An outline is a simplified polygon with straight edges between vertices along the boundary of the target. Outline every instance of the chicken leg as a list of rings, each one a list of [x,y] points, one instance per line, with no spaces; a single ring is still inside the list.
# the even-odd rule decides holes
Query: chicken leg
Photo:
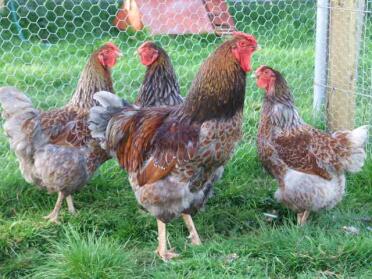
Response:
[[[74,207],[72,195],[68,195],[66,198],[66,200],[68,207],[68,211],[73,215],[77,214],[76,213],[75,207]]]
[[[59,211],[60,211],[63,201],[65,197],[63,193],[59,191],[57,201],[54,208],[50,214],[46,216],[43,217],[44,219],[49,220],[49,221],[57,224],[59,223],[58,220]]]
[[[297,214],[297,224],[301,226],[302,226],[306,223],[307,219],[309,216],[310,212],[308,210],[304,210],[306,211]]]
[[[159,241],[158,247],[156,251],[163,261],[168,261],[175,257],[179,256],[180,255],[170,250],[167,250],[166,235],[166,224],[161,221],[162,220],[157,219],[158,233],[158,243]]]
[[[198,233],[193,222],[191,215],[187,214],[182,214],[182,217],[187,227],[190,234],[188,238],[191,240],[191,244],[194,245],[201,245],[201,241],[199,237]]]

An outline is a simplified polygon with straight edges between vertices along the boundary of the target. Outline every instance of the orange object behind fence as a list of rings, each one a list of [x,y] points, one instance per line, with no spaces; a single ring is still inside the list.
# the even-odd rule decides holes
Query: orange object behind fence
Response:
[[[125,30],[128,26],[132,26],[136,31],[143,29],[143,24],[141,20],[141,15],[136,1],[134,0],[123,1],[122,7],[119,10],[114,20],[114,24],[117,28],[121,30]]]
[[[214,32],[218,34],[229,33],[235,30],[235,26],[234,21],[229,12],[227,4],[224,0],[164,0],[160,2],[157,0],[128,0],[123,2],[122,7],[118,12],[114,22],[115,26],[121,30],[125,30],[128,26],[132,26],[137,32],[145,26],[149,28],[151,34],[182,34],[207,33]]]

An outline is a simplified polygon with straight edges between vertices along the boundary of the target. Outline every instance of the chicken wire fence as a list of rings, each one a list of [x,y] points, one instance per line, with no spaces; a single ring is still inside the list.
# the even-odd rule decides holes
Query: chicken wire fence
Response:
[[[372,1],[358,0],[348,1],[318,0],[317,11],[316,48],[314,90],[314,113],[319,112],[323,102],[325,117],[330,130],[336,130],[342,128],[351,128],[356,125],[371,124],[372,120],[372,58],[371,54],[372,38],[371,25]]]
[[[145,69],[139,62],[135,50],[144,40],[153,40],[160,44],[170,55],[180,82],[182,94],[186,95],[193,78],[203,60],[235,29],[254,34],[263,48],[253,57],[253,69],[264,63],[282,72],[291,86],[299,111],[306,121],[319,127],[326,128],[328,120],[341,114],[357,125],[372,124],[372,94],[371,9],[372,1],[349,0],[335,1],[255,1],[181,0],[107,1],[47,0],[0,0],[0,85],[16,86],[28,94],[37,108],[46,109],[63,106],[73,94],[80,73],[93,50],[110,40],[120,47],[124,55],[113,70],[114,86],[117,94],[133,102],[141,84]],[[246,97],[245,112],[244,137],[233,160],[244,162],[248,156],[255,156],[255,139],[263,93],[256,88],[254,79],[249,79]],[[0,143],[1,155],[0,168],[3,175],[7,175],[18,168],[14,160],[10,160],[11,154],[5,136],[1,132]],[[317,101],[320,105],[315,111],[315,118],[313,109],[314,65],[320,79],[315,82],[319,89]],[[317,11],[327,11],[323,22],[318,20],[317,30]],[[352,76],[343,76],[350,66],[356,68]],[[319,45],[323,28],[325,36],[324,43]],[[319,66],[314,64],[318,56],[323,59]],[[319,21],[323,26],[319,33]]]

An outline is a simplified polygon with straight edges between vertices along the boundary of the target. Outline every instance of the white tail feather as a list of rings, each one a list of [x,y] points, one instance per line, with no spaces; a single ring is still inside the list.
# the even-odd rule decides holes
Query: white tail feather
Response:
[[[359,127],[351,131],[349,138],[353,146],[354,147],[358,148],[359,147],[364,147],[365,143],[366,144],[368,136],[368,125],[364,125],[364,126]]]
[[[89,118],[89,128],[91,132],[92,137],[100,140],[101,147],[106,150],[106,130],[109,123],[112,117],[117,113],[121,111],[124,107],[129,105],[126,101],[111,93],[106,91],[101,91],[94,94],[94,99],[100,104],[91,108]]]
[[[366,158],[365,146],[368,138],[368,125],[366,125],[357,128],[350,132],[349,136],[348,137],[351,143],[351,149],[352,154],[351,155],[345,163],[346,170],[350,172],[356,172],[360,171],[364,164],[364,162]]]
[[[93,98],[100,104],[100,106],[105,108],[110,107],[122,107],[127,104],[126,102],[119,97],[107,91],[100,91],[96,93],[95,93]]]

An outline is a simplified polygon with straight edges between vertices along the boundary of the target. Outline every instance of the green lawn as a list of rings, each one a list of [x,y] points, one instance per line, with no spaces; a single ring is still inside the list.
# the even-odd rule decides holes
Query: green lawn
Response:
[[[70,216],[65,208],[61,211],[61,225],[49,224],[41,218],[53,208],[56,197],[27,184],[21,176],[15,156],[10,152],[7,140],[0,129],[0,278],[199,278],[351,278],[372,278],[372,244],[372,174],[371,143],[369,147],[369,158],[362,172],[347,177],[347,193],[344,199],[335,209],[311,216],[309,224],[301,228],[297,227],[294,214],[277,203],[272,196],[278,185],[263,169],[257,157],[255,141],[263,93],[257,89],[253,79],[248,77],[245,106],[244,137],[228,166],[222,179],[215,187],[215,193],[206,206],[194,219],[204,244],[198,248],[187,244],[187,231],[180,219],[168,224],[170,242],[182,256],[170,263],[163,263],[154,253],[157,243],[156,220],[138,207],[126,177],[114,161],[107,162],[83,190],[75,195],[75,203],[79,212],[77,216]],[[47,46],[32,39],[31,43],[18,45],[16,41],[7,41],[6,48],[0,55],[0,85],[14,85],[26,91],[38,108],[45,109],[63,105],[71,96],[82,68],[93,49],[108,40],[109,36],[99,39],[85,38],[68,42],[63,41]],[[312,116],[312,105],[314,58],[314,32],[307,27],[314,25],[314,15],[301,18],[301,8],[290,12],[300,14],[292,23],[288,20],[263,25],[264,29],[255,26],[259,19],[251,22],[238,21],[244,14],[244,8],[234,11],[239,29],[256,34],[263,49],[254,56],[253,68],[265,63],[283,72],[292,87],[299,110],[306,121],[319,127],[325,126],[320,117],[315,123]],[[115,35],[113,40],[125,54],[113,71],[115,89],[120,96],[133,101],[145,71],[134,52],[144,39],[156,39],[166,48],[172,59],[181,83],[182,93],[185,95],[194,75],[204,58],[224,40],[213,36],[158,36],[153,38],[143,33],[131,36],[122,33]],[[371,101],[358,101],[357,125],[367,123],[371,108]],[[359,235],[348,234],[342,229],[345,225],[359,228]],[[267,220],[263,213],[275,212],[280,216],[276,221]],[[257,17],[265,13],[257,9]],[[279,31],[285,27],[286,33]]]

